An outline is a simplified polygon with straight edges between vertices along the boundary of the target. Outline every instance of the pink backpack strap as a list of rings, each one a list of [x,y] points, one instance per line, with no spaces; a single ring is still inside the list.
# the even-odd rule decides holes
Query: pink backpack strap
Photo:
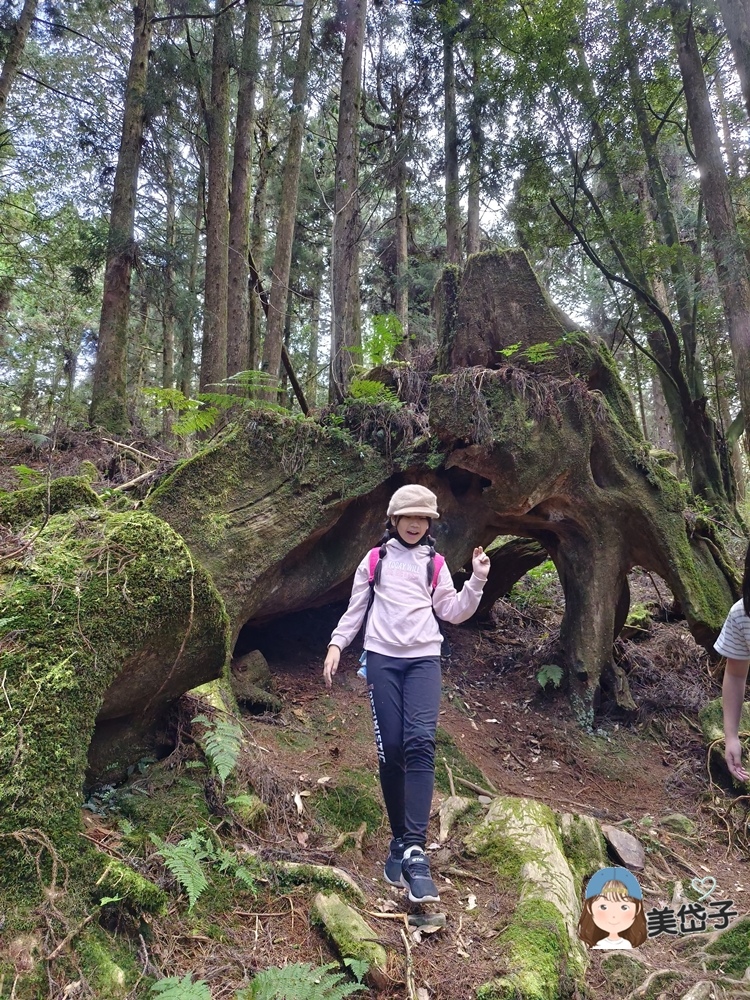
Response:
[[[437,553],[436,552],[434,560],[434,569],[432,583],[432,592],[436,588],[441,569],[445,563],[445,557]]]
[[[375,572],[379,558],[379,548],[377,547],[371,549],[369,553],[369,572],[368,579],[371,586],[373,585],[374,581]]]

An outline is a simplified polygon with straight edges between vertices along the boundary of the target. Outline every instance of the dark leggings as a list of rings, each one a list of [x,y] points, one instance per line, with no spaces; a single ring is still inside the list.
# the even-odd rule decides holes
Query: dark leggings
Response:
[[[406,846],[417,845],[425,847],[434,783],[435,737],[441,692],[440,657],[396,658],[368,651],[366,669],[379,763],[380,780],[393,837],[403,839]]]

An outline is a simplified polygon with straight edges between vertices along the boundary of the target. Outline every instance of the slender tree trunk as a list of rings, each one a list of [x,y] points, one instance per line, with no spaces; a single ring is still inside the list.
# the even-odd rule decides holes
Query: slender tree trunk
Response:
[[[208,183],[203,338],[199,389],[220,392],[225,388],[220,384],[227,376],[227,311],[229,226],[228,199],[229,87],[229,63],[231,52],[231,13],[223,12],[232,0],[216,0],[214,26],[210,104],[207,110],[208,154]]]
[[[278,20],[272,19],[271,24],[272,36],[263,85],[263,103],[258,119],[259,149],[250,234],[250,257],[257,268],[261,268],[265,251],[268,184],[271,169],[275,162],[275,148],[272,148],[270,134],[276,99],[276,83],[275,76],[282,32]],[[261,286],[258,274],[251,269],[248,282],[249,290],[248,320],[250,369],[255,370],[259,369],[262,346],[261,329],[261,318],[264,312],[264,304],[261,300]]]
[[[717,101],[721,119],[724,151],[729,168],[729,173],[732,178],[738,179],[740,175],[740,163],[732,134],[722,76],[722,67],[718,62],[715,66],[714,80],[715,84]]]
[[[26,43],[36,12],[38,0],[25,0],[21,13],[13,29],[0,76],[0,123],[3,120],[7,106],[8,96],[15,80]]]
[[[411,353],[411,343],[409,333],[409,273],[408,250],[408,173],[406,159],[406,145],[403,133],[403,106],[399,106],[397,115],[396,136],[395,192],[395,245],[396,263],[395,286],[395,312],[400,325],[401,339],[394,353],[396,360],[408,360]]]
[[[447,0],[442,9],[443,70],[444,78],[444,141],[445,163],[445,202],[447,259],[449,264],[460,264],[462,255],[461,250],[461,225],[458,150],[458,129],[456,105],[456,89],[454,43],[453,6],[452,0]]]
[[[708,227],[712,238],[712,248],[730,341],[740,402],[747,421],[750,410],[750,279],[745,251],[738,232],[720,145],[708,93],[700,54],[695,37],[690,8],[685,0],[669,0],[675,32],[680,70],[682,76],[690,128],[693,139]]]
[[[472,60],[473,69],[472,84],[472,95],[469,110],[468,200],[467,231],[466,251],[467,256],[479,252],[480,246],[480,227],[479,223],[481,183],[481,166],[483,143],[483,134],[481,122],[482,106],[480,92],[480,63],[476,54]]]
[[[250,178],[255,111],[255,99],[258,70],[258,46],[260,15],[260,0],[247,0],[240,67],[230,204],[228,288],[227,375],[250,369],[248,260],[250,209]]]
[[[91,425],[101,425],[110,432],[124,434],[128,428],[126,383],[127,355],[127,340],[131,275],[135,259],[134,226],[138,179],[144,123],[149,51],[155,0],[139,0],[134,9],[134,36],[126,87],[122,136],[115,177],[112,201],[97,354],[93,374],[92,397],[89,418]]]
[[[332,323],[330,399],[338,401],[346,394],[351,364],[361,356],[361,337],[359,307],[359,241],[360,237],[359,182],[359,119],[361,92],[362,63],[367,9],[367,0],[346,0],[346,31],[342,67],[336,152],[334,209],[331,270]]]
[[[319,362],[318,357],[320,321],[320,298],[322,275],[316,275],[315,284],[311,291],[309,322],[308,365],[308,372],[306,380],[305,392],[310,406],[314,408],[317,404],[318,380],[318,370]]]
[[[270,398],[276,393],[276,381],[280,373],[282,348],[288,293],[301,164],[312,34],[312,16],[316,0],[304,0],[301,20],[299,46],[293,84],[289,134],[283,171],[274,260],[272,271],[267,328],[264,344],[262,368],[268,373]]]
[[[164,283],[162,305],[162,389],[174,389],[175,319],[175,286],[174,263],[176,248],[176,208],[173,154],[169,139],[165,160],[166,218],[165,236],[166,240],[166,255],[163,275]],[[163,426],[162,430],[165,439],[170,437],[173,413],[170,407],[164,407]]]
[[[679,232],[672,205],[668,186],[662,168],[656,140],[650,126],[649,112],[637,57],[629,30],[629,22],[637,14],[632,0],[619,4],[619,20],[620,38],[625,56],[632,102],[646,159],[650,184],[664,238],[668,246],[676,251],[681,247]],[[674,253],[670,259],[670,267],[685,360],[685,373],[692,397],[696,400],[705,394],[704,380],[698,356],[693,304],[694,298],[693,283],[680,254]]]
[[[746,108],[750,117],[750,0],[718,0],[721,12],[728,34]]]
[[[194,340],[194,328],[197,311],[198,271],[198,258],[205,213],[205,168],[203,157],[198,153],[199,168],[193,225],[193,231],[188,278],[189,307],[185,312],[182,324],[181,349],[180,386],[183,395],[190,398],[192,390]]]

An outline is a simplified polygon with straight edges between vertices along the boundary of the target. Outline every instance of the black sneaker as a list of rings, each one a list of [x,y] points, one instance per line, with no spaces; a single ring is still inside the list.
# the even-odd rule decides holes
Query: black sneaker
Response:
[[[404,858],[401,865],[401,884],[409,890],[408,894],[410,901],[415,903],[436,902],[440,900],[438,891],[431,877],[428,859],[422,851],[417,849],[409,856]]]
[[[391,839],[389,850],[389,854],[386,860],[384,870],[384,878],[389,884],[400,887],[402,885],[401,876],[401,869],[405,846],[401,838]]]

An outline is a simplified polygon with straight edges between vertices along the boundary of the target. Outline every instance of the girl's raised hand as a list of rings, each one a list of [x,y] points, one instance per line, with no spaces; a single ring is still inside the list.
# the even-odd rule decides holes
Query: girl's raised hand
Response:
[[[334,645],[329,645],[324,663],[324,679],[326,687],[331,689],[333,677],[336,673],[340,658],[341,652],[338,646]]]
[[[482,547],[477,547],[473,550],[472,561],[472,567],[474,575],[483,580],[487,579],[490,567],[490,559],[484,551]]]

